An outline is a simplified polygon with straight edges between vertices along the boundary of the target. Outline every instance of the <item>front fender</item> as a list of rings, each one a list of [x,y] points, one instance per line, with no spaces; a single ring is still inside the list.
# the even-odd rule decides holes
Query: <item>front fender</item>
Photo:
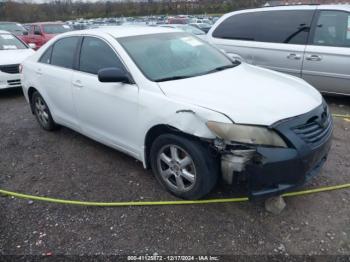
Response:
[[[141,158],[146,167],[146,157],[145,153],[146,145],[146,139],[149,132],[153,127],[160,126],[167,126],[178,130],[184,133],[204,139],[214,139],[217,137],[208,128],[206,124],[209,121],[214,121],[226,123],[233,123],[231,119],[222,113],[210,109],[171,99],[160,93],[156,94],[151,92],[141,92],[140,99],[141,113],[146,117],[140,117],[140,125],[143,135],[143,140],[139,141],[141,149]]]

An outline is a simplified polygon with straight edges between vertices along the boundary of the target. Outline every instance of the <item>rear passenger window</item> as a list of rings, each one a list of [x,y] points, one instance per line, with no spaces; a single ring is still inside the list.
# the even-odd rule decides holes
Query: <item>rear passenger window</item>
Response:
[[[321,11],[318,18],[313,39],[311,44],[318,45],[326,46],[345,47],[350,47],[350,14],[346,12],[338,11]]]
[[[50,64],[51,60],[52,46],[48,48],[41,57],[39,61],[39,62],[47,64]]]
[[[122,68],[123,66],[117,55],[111,47],[103,41],[97,38],[91,37],[84,37],[83,43],[81,48],[80,59],[80,71],[81,71],[93,74],[97,74],[100,69],[111,67],[118,68]]]
[[[57,41],[54,45],[53,47],[51,59],[51,64],[54,65],[66,68],[71,69],[73,68],[74,58],[79,37],[69,37]]]
[[[231,39],[253,41],[278,43],[299,44],[306,44],[314,10],[289,10],[287,11],[269,11],[245,13],[231,16],[218,26],[218,27],[214,32],[212,36],[218,38]]]

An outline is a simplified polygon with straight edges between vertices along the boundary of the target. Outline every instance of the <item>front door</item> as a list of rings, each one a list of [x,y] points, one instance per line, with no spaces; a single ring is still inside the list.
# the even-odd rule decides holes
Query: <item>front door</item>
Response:
[[[79,66],[79,70],[74,73],[72,81],[74,102],[79,116],[81,127],[84,133],[103,143],[116,147],[133,155],[137,151],[135,135],[137,127],[138,97],[138,88],[136,84],[114,83],[101,83],[98,79],[97,75],[99,70],[105,68],[124,68],[123,64],[111,46],[101,39],[93,37],[84,37],[81,48]]]

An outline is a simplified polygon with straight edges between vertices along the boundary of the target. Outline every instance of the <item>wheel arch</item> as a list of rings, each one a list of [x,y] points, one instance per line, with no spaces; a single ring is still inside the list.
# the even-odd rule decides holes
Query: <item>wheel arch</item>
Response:
[[[32,101],[32,97],[34,93],[34,92],[38,92],[38,90],[34,87],[30,86],[32,87],[29,87],[28,91],[27,91],[29,103],[30,105],[31,112],[34,114],[34,110]]]
[[[200,141],[203,143],[210,142],[194,135],[186,133],[177,128],[170,125],[162,124],[158,124],[149,129],[147,133],[146,134],[144,142],[144,164],[145,168],[149,169],[150,167],[150,155],[151,147],[156,138],[164,134],[173,134],[188,138],[189,139]]]

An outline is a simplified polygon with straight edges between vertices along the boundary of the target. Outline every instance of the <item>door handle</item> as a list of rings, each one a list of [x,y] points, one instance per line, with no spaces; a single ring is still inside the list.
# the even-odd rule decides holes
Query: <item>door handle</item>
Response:
[[[306,60],[311,61],[321,61],[322,59],[322,57],[318,55],[308,55],[307,57],[306,55]]]
[[[83,85],[80,80],[75,80],[77,81],[73,82],[73,86],[80,88],[84,87],[83,86]]]
[[[294,53],[290,53],[292,54],[288,54],[287,57],[288,59],[299,60],[301,59],[301,55],[300,55]]]

